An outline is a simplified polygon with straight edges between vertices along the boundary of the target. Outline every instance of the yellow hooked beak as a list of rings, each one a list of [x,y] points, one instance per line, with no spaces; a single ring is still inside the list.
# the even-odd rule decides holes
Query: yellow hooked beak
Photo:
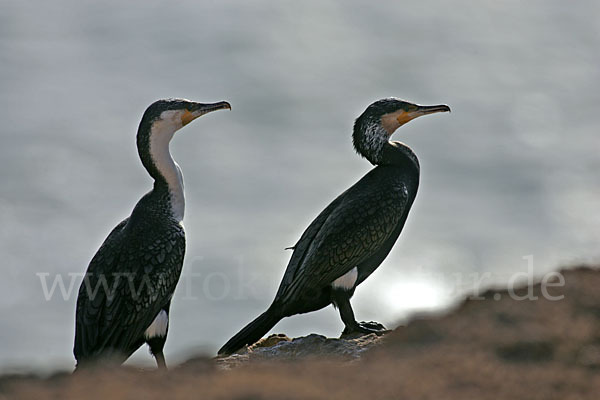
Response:
[[[381,117],[381,123],[383,128],[391,135],[401,126],[414,119],[421,116],[439,112],[449,112],[450,108],[446,105],[424,106],[409,103],[405,105],[405,107],[394,112],[388,113]]]
[[[181,121],[183,127],[188,124],[197,118],[201,116],[210,112],[223,109],[227,109],[231,110],[231,106],[228,102],[222,101],[221,102],[215,103],[206,104],[200,103],[193,103],[193,105],[184,111],[183,115],[181,117]]]
[[[401,126],[414,119],[421,116],[439,112],[451,112],[450,108],[446,105],[442,105],[426,106],[415,105],[415,109],[408,111],[399,111],[399,113],[396,117],[397,121]]]

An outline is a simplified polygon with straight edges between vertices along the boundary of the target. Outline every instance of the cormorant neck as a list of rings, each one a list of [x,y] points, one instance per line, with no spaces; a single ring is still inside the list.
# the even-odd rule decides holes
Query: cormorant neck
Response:
[[[382,153],[382,159],[379,165],[391,165],[404,166],[408,168],[415,168],[418,172],[420,169],[420,165],[417,157],[410,147],[400,142],[393,141],[385,143]]]
[[[393,165],[413,167],[419,170],[419,163],[417,158],[413,151],[407,146],[401,142],[389,141],[390,133],[383,127],[379,121],[366,118],[362,116],[355,121],[353,136],[353,143],[356,151],[374,165]]]
[[[169,148],[169,144],[175,132],[167,127],[163,127],[161,123],[154,123],[146,132],[142,132],[142,125],[138,134],[138,152],[141,159],[142,163],[148,172],[155,180],[154,187],[154,191],[159,191],[167,189],[169,196],[169,202],[170,210],[174,219],[179,222],[183,220],[185,208],[185,203],[183,177],[181,169],[171,156]]]
[[[358,154],[364,157],[374,165],[379,165],[383,159],[383,152],[384,148],[389,142],[389,135],[381,125],[381,124],[375,121],[364,120],[360,118],[355,121],[353,136],[353,145]]]

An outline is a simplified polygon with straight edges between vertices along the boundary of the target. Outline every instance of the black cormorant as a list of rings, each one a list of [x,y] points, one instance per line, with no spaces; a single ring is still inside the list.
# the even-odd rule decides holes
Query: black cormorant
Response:
[[[318,310],[332,304],[338,308],[347,333],[356,332],[367,333],[385,331],[382,325],[375,323],[360,323],[356,321],[350,302],[356,286],[365,280],[385,259],[401,232],[418,189],[420,168],[417,157],[409,147],[399,142],[388,141],[397,128],[417,117],[438,112],[451,111],[447,105],[420,106],[394,98],[387,98],[372,103],[354,123],[353,144],[358,153],[376,166],[360,180],[338,197],[318,215],[305,231],[296,245],[274,300],[269,308],[229,340],[219,351],[220,356],[230,354],[244,346],[256,342],[284,317]]]
[[[137,132],[137,147],[142,163],[154,181],[154,188],[138,202],[130,215],[113,229],[91,261],[79,290],[76,309],[76,331],[73,351],[79,367],[101,358],[121,364],[142,345],[147,342],[159,368],[166,367],[163,351],[168,329],[170,302],[181,273],[185,249],[185,235],[182,222],[185,204],[182,171],[169,152],[169,144],[176,131],[195,119],[212,111],[231,108],[227,102],[204,104],[181,99],[157,100],[145,110]]]

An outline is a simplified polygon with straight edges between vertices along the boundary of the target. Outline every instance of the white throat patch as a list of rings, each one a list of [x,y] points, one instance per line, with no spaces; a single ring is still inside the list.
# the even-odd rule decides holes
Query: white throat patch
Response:
[[[169,150],[169,144],[176,131],[182,127],[180,111],[166,111],[161,114],[161,118],[152,125],[150,136],[150,153],[152,160],[158,171],[166,180],[170,193],[173,218],[178,222],[183,221],[185,206],[185,202],[183,180],[183,176],[181,170],[172,157]]]

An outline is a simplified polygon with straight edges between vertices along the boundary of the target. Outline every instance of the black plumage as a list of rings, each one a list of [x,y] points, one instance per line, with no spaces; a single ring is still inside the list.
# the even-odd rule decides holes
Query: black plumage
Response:
[[[74,354],[79,368],[101,358],[121,364],[144,343],[148,343],[159,367],[165,367],[163,351],[168,329],[168,317],[171,299],[182,271],[185,249],[185,233],[181,220],[183,216],[183,204],[177,204],[173,196],[183,193],[181,172],[170,156],[168,144],[175,131],[196,118],[208,112],[229,107],[229,103],[202,104],[185,100],[172,99],[155,101],[144,113],[137,135],[138,152],[144,166],[155,181],[153,189],[138,202],[131,215],[114,228],[91,261],[79,291],[76,310],[76,327],[74,347]],[[157,325],[150,328],[154,321]]]
[[[448,106],[420,106],[389,97],[371,104],[355,122],[353,140],[356,151],[377,166],[360,180],[334,200],[307,228],[296,245],[274,300],[268,309],[228,341],[218,352],[222,355],[229,354],[258,340],[284,317],[318,310],[333,303],[339,310],[346,332],[379,332],[384,329],[380,324],[359,323],[355,320],[350,301],[356,286],[362,282],[381,264],[395,243],[404,225],[417,193],[420,170],[418,159],[409,147],[399,142],[389,142],[389,138],[398,127],[419,116],[442,111],[449,111]]]

